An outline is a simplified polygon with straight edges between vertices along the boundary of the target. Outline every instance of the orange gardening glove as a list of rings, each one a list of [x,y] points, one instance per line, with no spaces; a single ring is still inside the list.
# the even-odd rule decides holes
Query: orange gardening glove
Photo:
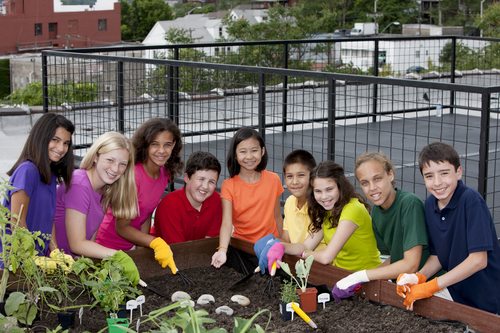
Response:
[[[398,276],[397,281],[397,285],[396,290],[397,294],[403,298],[406,298],[406,294],[410,291],[410,287],[414,285],[420,284],[426,282],[427,277],[420,273],[413,273],[411,274],[407,273],[403,273]]]
[[[171,250],[169,246],[161,237],[157,237],[152,241],[149,246],[153,249],[155,254],[155,259],[161,264],[162,268],[169,267],[173,274],[176,274],[178,270],[175,263],[173,256],[173,252]]]
[[[436,277],[430,281],[425,283],[419,284],[414,285],[410,287],[410,292],[406,294],[406,297],[403,303],[406,307],[407,310],[413,310],[413,303],[417,300],[432,297],[434,293],[435,293],[441,289],[438,284]]]

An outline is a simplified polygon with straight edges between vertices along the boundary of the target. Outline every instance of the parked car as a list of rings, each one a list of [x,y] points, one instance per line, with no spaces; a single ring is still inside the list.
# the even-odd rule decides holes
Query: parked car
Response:
[[[336,29],[333,34],[333,37],[336,38],[342,37],[346,37],[350,36],[350,29]]]
[[[412,73],[416,73],[418,74],[422,73],[427,70],[425,67],[416,65],[414,66],[412,66],[406,69],[406,72],[407,74]]]

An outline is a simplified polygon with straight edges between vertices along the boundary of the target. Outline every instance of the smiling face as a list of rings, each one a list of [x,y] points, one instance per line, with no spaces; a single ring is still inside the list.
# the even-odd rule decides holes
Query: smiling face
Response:
[[[439,162],[430,161],[422,167],[422,173],[427,190],[437,198],[439,208],[442,209],[449,203],[458,184],[458,182],[462,177],[462,168],[459,166],[456,170],[454,165],[446,161]]]
[[[159,132],[151,143],[148,148],[147,159],[145,163],[147,167],[156,168],[160,168],[164,166],[167,162],[170,157],[175,145],[174,137],[172,133],[167,131]]]
[[[310,171],[307,166],[301,163],[294,163],[287,166],[285,172],[285,183],[287,187],[291,194],[295,196],[299,200],[305,200],[307,196],[307,191],[309,187]]]
[[[56,163],[60,161],[64,157],[68,151],[71,140],[71,133],[66,130],[66,129],[62,127],[58,127],[54,135],[49,142],[48,149],[48,156],[50,161]]]
[[[240,166],[241,170],[253,171],[257,168],[260,163],[265,151],[265,148],[261,147],[258,140],[254,138],[250,138],[240,142],[236,147],[236,157],[237,161]]]
[[[394,174],[392,170],[388,172],[385,170],[383,164],[375,160],[369,160],[359,165],[356,171],[356,176],[366,197],[371,203],[384,209],[390,208],[396,197],[396,192],[392,183],[394,180]]]
[[[335,204],[339,200],[340,192],[338,186],[335,180],[330,178],[315,178],[312,184],[313,192],[315,200],[326,210],[329,211],[333,209]]]
[[[116,149],[105,153],[104,153],[96,157],[94,161],[93,181],[93,185],[94,189],[98,189],[103,187],[105,185],[110,185],[117,181],[124,173],[127,168],[129,160],[129,151],[125,149]]]
[[[186,173],[184,177],[185,185],[185,192],[188,199],[191,204],[195,209],[199,210],[201,207],[203,202],[214,193],[217,184],[218,176],[218,172],[214,170],[199,170],[192,174],[189,178]]]

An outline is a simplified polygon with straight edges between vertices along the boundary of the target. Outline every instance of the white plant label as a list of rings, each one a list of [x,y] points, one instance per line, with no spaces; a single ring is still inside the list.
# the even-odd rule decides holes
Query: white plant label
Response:
[[[318,303],[322,303],[323,305],[323,309],[325,309],[325,303],[330,301],[331,300],[330,295],[329,293],[323,293],[319,295],[318,294],[317,300],[318,298]]]
[[[143,295],[141,295],[137,297],[136,301],[139,306],[140,310],[140,316],[142,317],[143,314],[142,309],[142,304],[146,303],[145,302],[145,296]]]
[[[291,303],[287,303],[286,306],[286,310],[287,312],[291,312],[291,319],[293,322],[294,316],[295,311],[293,309],[291,305],[293,303],[289,302]]]
[[[82,325],[83,314],[84,310],[82,306],[79,310],[78,317],[79,317],[80,325]]]
[[[138,305],[136,300],[128,300],[126,304],[126,309],[129,310],[130,310],[130,322],[132,322],[132,320],[133,310],[137,308]]]

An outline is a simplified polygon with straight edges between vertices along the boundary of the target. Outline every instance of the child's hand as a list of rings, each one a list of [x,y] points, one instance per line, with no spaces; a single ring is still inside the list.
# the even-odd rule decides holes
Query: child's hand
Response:
[[[407,310],[413,310],[413,303],[417,300],[432,297],[434,293],[435,293],[441,289],[438,284],[437,279],[438,278],[434,278],[434,279],[428,282],[414,285],[410,287],[410,292],[406,294],[406,297],[403,303],[406,307]]]
[[[219,268],[225,263],[227,259],[227,255],[225,251],[219,250],[212,255],[212,258],[211,265],[215,267],[215,268]]]
[[[397,281],[397,285],[396,290],[397,294],[403,298],[406,298],[406,294],[410,291],[410,287],[414,285],[419,284],[426,282],[426,276],[420,273],[413,273],[411,274],[405,273],[398,275]]]

